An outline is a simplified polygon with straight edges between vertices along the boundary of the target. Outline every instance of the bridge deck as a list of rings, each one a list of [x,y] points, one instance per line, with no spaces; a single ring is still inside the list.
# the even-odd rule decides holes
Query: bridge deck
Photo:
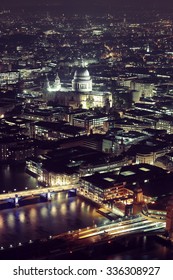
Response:
[[[14,192],[0,194],[0,200],[5,200],[11,198],[15,198],[15,196],[22,197],[32,196],[39,195],[44,193],[53,192],[59,192],[68,190],[72,189],[76,189],[76,186],[56,186],[54,187],[38,188],[36,189],[26,190]]]

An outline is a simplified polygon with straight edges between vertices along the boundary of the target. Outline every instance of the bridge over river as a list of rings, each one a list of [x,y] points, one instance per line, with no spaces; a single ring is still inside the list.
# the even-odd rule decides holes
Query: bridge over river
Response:
[[[41,187],[34,189],[26,189],[22,191],[17,191],[0,194],[0,204],[7,203],[14,206],[20,206],[20,202],[23,200],[30,199],[32,199],[39,196],[44,198],[49,201],[54,193],[65,191],[69,192],[69,194],[75,195],[76,193],[77,185],[65,185],[67,186],[62,186],[46,187]]]
[[[151,220],[140,215],[135,217],[128,219],[123,218],[105,225],[99,226],[94,225],[94,226],[67,232],[62,234],[51,236],[47,238],[35,241],[31,241],[26,244],[19,244],[15,247],[6,248],[0,247],[0,258],[4,259],[8,258],[9,254],[12,259],[15,258],[20,259],[21,257],[24,259],[36,258],[41,259],[61,259],[64,255],[73,254],[79,251],[84,251],[99,245],[114,242],[118,238],[125,236],[141,234],[145,235],[150,233],[157,234],[165,232],[165,221],[155,220]]]

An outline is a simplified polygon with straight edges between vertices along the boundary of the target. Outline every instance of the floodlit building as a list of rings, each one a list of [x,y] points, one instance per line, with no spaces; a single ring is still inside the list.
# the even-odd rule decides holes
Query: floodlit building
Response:
[[[48,79],[47,77],[47,88],[48,92],[56,92],[60,90],[61,88],[61,84],[60,79],[58,73],[54,81],[54,82],[51,83]]]
[[[100,203],[107,200],[111,200],[124,197],[131,193],[125,188],[125,184],[123,181],[119,181],[118,175],[114,174],[114,172],[108,172],[106,173],[96,173],[90,176],[86,176],[81,178],[80,181],[79,193],[84,196],[90,199],[99,203]]]
[[[90,76],[89,72],[86,68],[82,67],[80,68],[79,68],[75,71],[73,80],[72,81],[72,89],[73,91],[82,93],[85,92],[91,92],[92,90],[92,80]]]
[[[46,101],[56,101],[60,105],[70,106],[74,109],[79,108],[87,109],[97,107],[102,107],[106,106],[108,108],[112,107],[112,94],[108,91],[104,91],[100,89],[94,89],[92,79],[88,70],[86,67],[81,66],[76,69],[72,80],[67,82],[61,83],[58,74],[55,79],[52,83],[46,78],[44,93],[44,98],[45,96]]]

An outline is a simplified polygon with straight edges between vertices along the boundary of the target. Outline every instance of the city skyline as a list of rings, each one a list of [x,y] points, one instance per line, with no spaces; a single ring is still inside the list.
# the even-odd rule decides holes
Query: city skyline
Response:
[[[172,242],[173,244],[173,186],[173,23],[172,11],[150,9],[150,4],[144,9],[135,4],[118,8],[111,0],[107,10],[103,1],[88,2],[85,6],[77,1],[72,2],[70,7],[67,0],[62,8],[47,5],[21,9],[0,9],[0,164],[0,259],[60,259],[64,258],[77,259],[137,258],[141,259],[152,258],[173,259]]]

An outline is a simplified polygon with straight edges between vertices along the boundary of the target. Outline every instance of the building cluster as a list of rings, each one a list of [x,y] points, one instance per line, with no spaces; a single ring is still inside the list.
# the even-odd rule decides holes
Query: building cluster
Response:
[[[99,203],[105,203],[114,207],[120,203],[124,212],[126,205],[131,204],[136,188],[142,188],[144,201],[153,202],[159,197],[170,193],[173,167],[173,44],[173,21],[169,18],[155,18],[149,22],[134,23],[131,18],[120,18],[110,15],[101,16],[77,15],[72,16],[58,15],[41,12],[37,15],[18,11],[16,15],[9,12],[1,14],[0,50],[0,161],[4,163],[19,162],[26,162],[26,171],[36,176],[40,185],[49,186],[78,185],[78,190],[80,194]],[[158,176],[163,184],[158,187]]]

